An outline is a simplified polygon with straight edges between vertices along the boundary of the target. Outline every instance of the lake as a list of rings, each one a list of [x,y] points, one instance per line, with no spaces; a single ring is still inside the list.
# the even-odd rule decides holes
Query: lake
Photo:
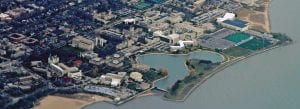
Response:
[[[168,69],[169,73],[170,73],[168,77],[168,78],[165,79],[157,82],[156,84],[155,82],[156,87],[164,89],[168,89],[167,88],[172,86],[177,80],[182,79],[186,76],[188,76],[188,73],[185,63],[187,59],[203,59],[212,61],[214,63],[223,61],[223,56],[217,53],[206,51],[197,51],[186,55],[179,55],[159,54],[150,54],[139,56],[138,61],[141,63],[146,64],[152,67],[157,69],[164,68]]]

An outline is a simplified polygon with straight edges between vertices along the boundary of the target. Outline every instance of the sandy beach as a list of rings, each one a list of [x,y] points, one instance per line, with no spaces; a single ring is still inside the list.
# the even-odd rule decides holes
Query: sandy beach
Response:
[[[92,103],[97,102],[106,101],[110,101],[111,99],[104,97],[95,95],[79,93],[80,94],[76,94],[66,97],[57,96],[51,95],[44,98],[38,103],[39,104],[32,109],[80,109],[85,106]]]
[[[269,0],[237,0],[235,1],[251,5],[260,5],[260,8],[256,9],[257,10],[252,9],[248,9],[244,8],[241,9],[236,12],[238,17],[239,18],[246,21],[250,22],[250,28],[256,30],[263,32],[270,32],[271,28],[270,30],[269,10],[270,3],[271,1]]]

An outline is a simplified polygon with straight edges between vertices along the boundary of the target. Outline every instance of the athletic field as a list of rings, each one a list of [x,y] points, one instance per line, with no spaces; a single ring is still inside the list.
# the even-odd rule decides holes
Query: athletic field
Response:
[[[258,50],[268,46],[271,44],[270,42],[261,38],[256,38],[258,37],[254,38],[251,40],[247,42],[240,45],[239,46],[246,49],[253,50]]]
[[[245,33],[237,33],[230,35],[224,38],[225,39],[231,41],[235,43],[238,43],[251,37],[249,36],[251,35],[249,35]]]

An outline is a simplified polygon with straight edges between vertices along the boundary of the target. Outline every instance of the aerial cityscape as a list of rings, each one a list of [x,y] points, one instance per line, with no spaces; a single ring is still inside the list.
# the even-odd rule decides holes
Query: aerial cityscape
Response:
[[[115,108],[153,95],[165,101],[176,102],[185,102],[199,87],[216,74],[230,67],[262,54],[274,54],[273,50],[286,47],[294,44],[294,38],[283,32],[273,32],[270,19],[270,0],[0,0],[0,109],[88,109],[102,108],[100,102],[107,103]],[[190,106],[185,109],[195,109]],[[139,109],[142,107],[133,107]]]

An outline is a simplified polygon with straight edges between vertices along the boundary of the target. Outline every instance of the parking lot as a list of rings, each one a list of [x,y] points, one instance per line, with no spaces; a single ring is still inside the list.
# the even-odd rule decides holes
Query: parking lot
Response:
[[[228,36],[236,33],[236,31],[228,29],[222,29],[218,31],[217,32],[202,36],[198,41],[200,45],[201,46],[206,48],[215,49],[223,49],[221,50],[227,49],[236,45],[237,44],[233,42],[225,39],[224,38]]]

